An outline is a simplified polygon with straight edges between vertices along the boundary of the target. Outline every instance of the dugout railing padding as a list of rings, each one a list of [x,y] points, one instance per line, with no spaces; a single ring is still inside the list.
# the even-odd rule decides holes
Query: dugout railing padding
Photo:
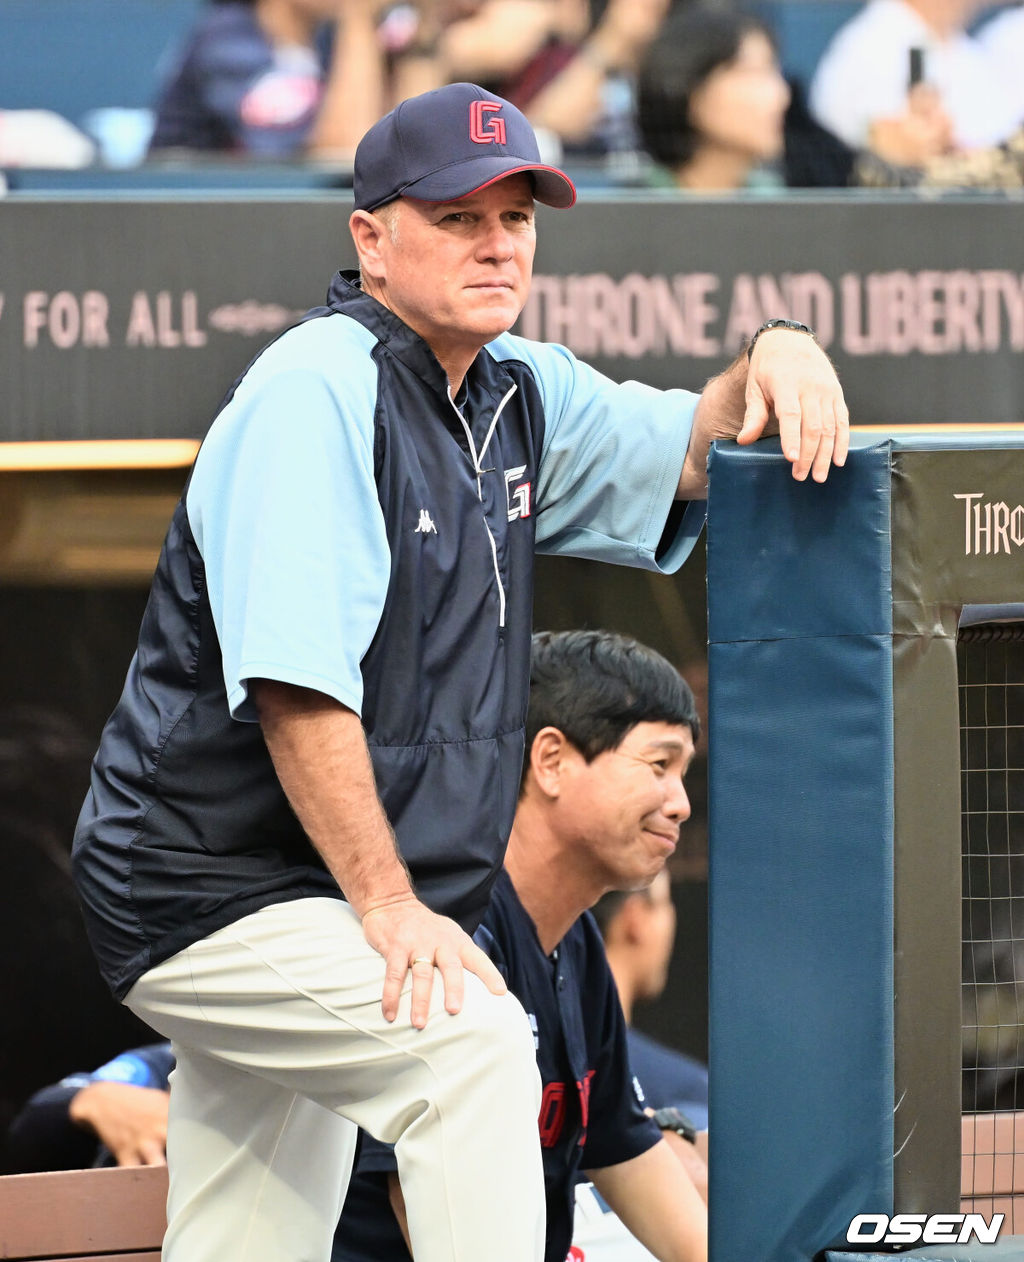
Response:
[[[807,1262],[828,1247],[839,1248],[856,1213],[954,1213],[960,1205],[961,847],[956,636],[963,606],[1019,603],[1024,593],[1024,552],[1007,520],[1024,526],[1024,428],[963,433],[948,428],[919,434],[859,433],[846,465],[821,485],[795,482],[775,440],[747,449],[718,443],[711,452],[708,530],[710,862],[711,1262]]]

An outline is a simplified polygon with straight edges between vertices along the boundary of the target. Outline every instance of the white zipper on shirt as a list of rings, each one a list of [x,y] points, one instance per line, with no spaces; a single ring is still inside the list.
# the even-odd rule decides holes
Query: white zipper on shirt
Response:
[[[518,387],[514,383],[499,403],[478,455],[470,427],[448,389],[448,398],[461,423],[467,439],[477,482],[478,498],[482,503],[482,489],[481,478],[484,471],[481,466],[482,457],[490,441],[503,408],[516,391]],[[499,627],[504,628],[506,616],[506,595],[500,572],[495,538],[484,515],[483,522],[490,546],[499,599]]]
[[[490,545],[498,590],[499,602],[499,627],[504,629],[506,613],[506,595],[500,574],[495,539],[485,518],[484,523]]]
[[[480,460],[482,460],[496,427],[499,418],[506,404],[517,390],[518,386],[514,383],[500,401],[496,409],[482,446],[480,453]]]

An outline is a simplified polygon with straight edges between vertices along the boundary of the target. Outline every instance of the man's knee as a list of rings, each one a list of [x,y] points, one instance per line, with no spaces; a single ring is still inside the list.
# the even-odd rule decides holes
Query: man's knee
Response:
[[[452,1048],[453,1056],[462,1058],[467,1074],[499,1074],[504,1089],[514,1089],[513,1082],[522,1083],[522,1089],[537,1092],[539,1108],[539,1082],[536,1066],[536,1051],[533,1032],[528,1018],[517,998],[510,993],[494,996],[475,976],[467,975],[466,997],[461,1015],[461,1026]]]
[[[435,1043],[429,1050],[421,1043],[421,1068],[428,1072],[414,1074],[415,1109],[407,1097],[382,1138],[398,1145],[405,1161],[439,1122],[452,1139],[455,1152],[475,1152],[483,1134],[478,1121],[486,1115],[506,1140],[508,1153],[520,1152],[523,1144],[536,1144],[536,1118],[540,1108],[541,1088],[532,1029],[520,1002],[511,995],[493,996],[476,978],[467,976],[466,998],[462,1010],[454,1017],[442,1012],[434,1015],[426,1028],[434,1027]]]

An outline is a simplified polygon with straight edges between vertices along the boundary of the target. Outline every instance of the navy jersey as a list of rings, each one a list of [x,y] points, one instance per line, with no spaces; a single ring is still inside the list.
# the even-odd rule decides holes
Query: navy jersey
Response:
[[[545,1262],[564,1262],[571,1245],[575,1182],[579,1171],[616,1164],[641,1155],[661,1139],[660,1131],[641,1111],[628,1060],[625,1022],[597,925],[588,912],[574,924],[551,957],[544,953],[531,920],[519,900],[507,872],[501,871],[476,940],[490,955],[526,1011],[532,1025],[543,1092],[539,1123],[545,1179],[547,1218]],[[332,1255],[333,1262],[388,1262],[409,1257],[388,1206],[385,1169],[395,1167],[389,1150],[367,1143],[353,1176]]]
[[[708,1070],[706,1064],[667,1046],[631,1027],[628,1031],[628,1052],[633,1071],[642,1084],[647,1104],[652,1108],[676,1107],[682,1110],[699,1129],[706,1129],[708,1120]]]
[[[324,53],[301,47],[275,48],[264,33],[251,4],[233,3],[218,5],[200,18],[161,92],[150,147],[155,150],[179,147],[203,151],[237,151],[256,156],[279,158],[300,154],[313,124],[322,96],[325,67]]]

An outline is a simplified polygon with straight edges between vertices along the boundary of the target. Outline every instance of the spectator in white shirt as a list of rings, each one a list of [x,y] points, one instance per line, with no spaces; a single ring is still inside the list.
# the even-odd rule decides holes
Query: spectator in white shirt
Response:
[[[995,64],[1001,76],[1011,110],[1017,123],[1024,123],[1024,76],[1020,73],[1024,65],[1024,7],[1012,6],[988,21],[977,31],[977,41]]]
[[[1019,120],[1000,70],[979,42],[967,34],[966,27],[977,8],[978,0],[870,0],[861,11],[837,33],[822,57],[811,84],[810,106],[818,121],[854,149],[870,148],[888,161],[909,166],[922,166],[939,154],[997,144],[1008,137]],[[919,75],[911,74],[912,50],[918,50]]]

